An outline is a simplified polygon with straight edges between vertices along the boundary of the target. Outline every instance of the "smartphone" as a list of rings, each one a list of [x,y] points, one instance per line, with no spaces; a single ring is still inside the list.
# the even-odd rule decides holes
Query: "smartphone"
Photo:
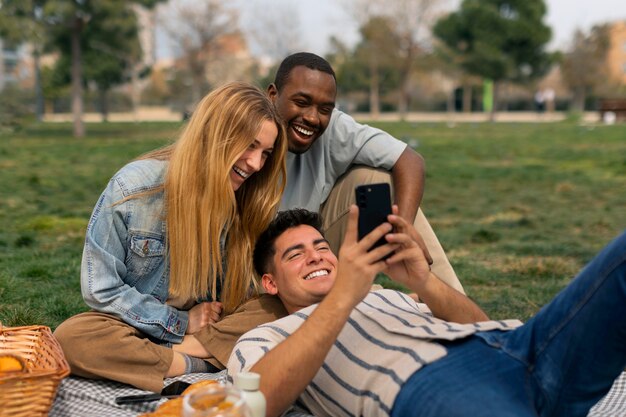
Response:
[[[387,221],[387,217],[391,212],[391,204],[390,187],[388,183],[376,183],[357,186],[355,189],[357,206],[359,207],[358,230],[358,239],[361,239],[382,223]],[[384,236],[374,244],[370,250],[382,245],[386,243]]]

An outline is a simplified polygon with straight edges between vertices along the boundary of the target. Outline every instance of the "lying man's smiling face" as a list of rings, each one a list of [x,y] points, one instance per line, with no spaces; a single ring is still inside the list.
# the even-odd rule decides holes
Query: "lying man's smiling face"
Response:
[[[263,287],[270,294],[276,294],[280,297],[288,312],[291,313],[307,306],[320,302],[331,289],[335,279],[337,270],[337,259],[330,249],[328,243],[316,229],[306,224],[288,229],[277,238],[274,244],[274,255],[272,259],[272,272],[264,274],[262,278]]]

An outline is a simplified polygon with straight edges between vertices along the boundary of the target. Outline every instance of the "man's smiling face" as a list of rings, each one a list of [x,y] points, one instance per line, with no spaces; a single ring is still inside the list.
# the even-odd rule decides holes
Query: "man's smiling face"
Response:
[[[328,243],[316,229],[307,225],[301,225],[287,230],[276,239],[274,245],[275,252],[273,258],[272,272],[263,275],[262,282],[266,291],[271,294],[278,294],[289,313],[293,312],[321,301],[330,290],[335,280],[337,268],[337,259],[330,249]]]
[[[293,68],[287,77],[281,91],[277,90],[274,84],[269,86],[268,93],[275,105],[278,112],[283,119],[286,126],[290,152],[299,154],[307,151],[318,137],[324,132],[328,125],[335,105],[336,93],[336,82],[332,75],[322,71],[310,69],[304,66],[298,66]]]

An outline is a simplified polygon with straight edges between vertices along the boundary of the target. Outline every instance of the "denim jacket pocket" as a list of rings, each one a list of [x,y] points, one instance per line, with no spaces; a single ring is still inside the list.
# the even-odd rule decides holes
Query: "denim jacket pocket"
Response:
[[[127,282],[131,286],[143,277],[154,271],[163,261],[165,249],[164,243],[161,239],[149,236],[138,234],[130,235],[129,249],[127,253],[127,258],[125,263],[128,269]]]

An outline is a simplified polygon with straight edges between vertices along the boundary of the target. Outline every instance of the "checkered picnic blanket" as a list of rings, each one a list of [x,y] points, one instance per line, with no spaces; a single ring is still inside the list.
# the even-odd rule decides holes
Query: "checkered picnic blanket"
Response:
[[[603,399],[590,410],[588,417],[626,417],[626,372],[623,372],[615,381],[611,389]]]
[[[115,397],[139,394],[145,394],[146,392],[127,385],[111,381],[91,380],[72,376],[64,379],[61,383],[54,403],[49,413],[49,417],[73,417],[96,416],[119,417],[135,417],[141,414],[153,411],[166,400],[161,400],[157,402],[150,402],[120,405],[115,404]],[[626,417],[626,371],[615,382],[607,395],[595,406],[590,411],[587,417]],[[166,385],[176,380],[181,380],[192,383],[208,379],[224,380],[226,376],[226,371],[214,374],[190,374],[175,378],[169,378],[164,381]],[[295,407],[287,413],[285,417],[311,417],[308,413],[300,408]]]
[[[56,398],[49,413],[49,417],[72,417],[95,416],[126,417],[134,417],[141,414],[153,411],[167,399],[157,401],[119,405],[115,403],[115,397],[142,394],[146,394],[147,392],[122,383],[106,380],[93,380],[72,376],[63,380],[59,387]],[[223,371],[216,374],[197,373],[184,375],[176,378],[168,378],[164,381],[166,385],[176,380],[181,380],[192,383],[202,380],[215,379],[221,380],[226,378],[226,373]]]
[[[135,417],[141,414],[151,412],[167,400],[119,405],[115,403],[115,398],[122,396],[144,394],[148,392],[121,383],[105,380],[93,380],[72,376],[61,381],[56,398],[49,413],[49,417],[83,417],[87,416],[94,417],[100,416],[113,417]],[[174,378],[165,378],[165,385],[178,380],[193,383],[203,380],[226,380],[226,370],[215,374],[203,373],[189,374]],[[284,417],[310,417],[310,415],[300,408],[294,407]]]

